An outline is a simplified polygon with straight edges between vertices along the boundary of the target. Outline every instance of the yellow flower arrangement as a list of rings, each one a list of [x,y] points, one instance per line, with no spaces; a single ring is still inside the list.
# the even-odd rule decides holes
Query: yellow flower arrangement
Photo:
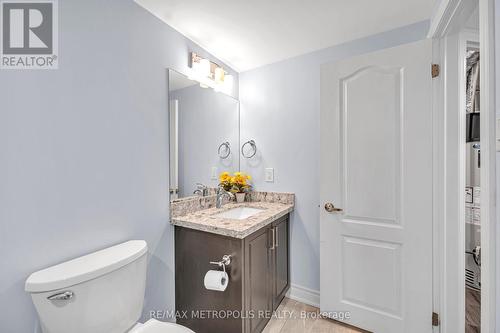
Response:
[[[224,190],[229,191],[231,190],[232,186],[232,177],[229,172],[222,172],[219,177],[219,186],[221,186]]]
[[[228,172],[222,172],[219,177],[220,186],[225,190],[234,193],[243,193],[249,191],[252,187],[250,183],[251,177],[250,175],[240,172],[236,172],[232,175]]]

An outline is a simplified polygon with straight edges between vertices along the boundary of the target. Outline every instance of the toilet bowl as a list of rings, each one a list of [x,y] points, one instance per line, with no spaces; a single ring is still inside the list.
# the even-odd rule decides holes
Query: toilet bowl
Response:
[[[137,323],[142,314],[146,281],[147,259],[147,243],[142,240],[133,240],[62,263],[36,272],[30,275],[25,284],[25,291],[30,294],[38,314],[42,333],[194,333],[190,329],[173,323],[165,323],[152,319],[143,324]]]

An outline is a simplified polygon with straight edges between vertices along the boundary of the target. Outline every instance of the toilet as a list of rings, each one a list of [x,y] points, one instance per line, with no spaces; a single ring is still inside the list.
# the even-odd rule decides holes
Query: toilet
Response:
[[[147,243],[142,240],[133,240],[38,271],[30,275],[25,284],[25,291],[30,294],[38,314],[43,333],[195,333],[189,329],[180,325],[162,322],[152,319],[143,324],[137,322],[141,316],[143,306],[146,280],[147,258]]]

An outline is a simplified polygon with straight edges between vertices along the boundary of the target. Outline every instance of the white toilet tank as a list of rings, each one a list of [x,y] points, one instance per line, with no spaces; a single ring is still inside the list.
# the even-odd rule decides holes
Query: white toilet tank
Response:
[[[25,287],[26,292],[30,293],[38,314],[43,333],[124,333],[134,325],[141,316],[145,291],[147,260],[147,243],[142,240],[133,240],[41,270],[30,275],[26,282]]]

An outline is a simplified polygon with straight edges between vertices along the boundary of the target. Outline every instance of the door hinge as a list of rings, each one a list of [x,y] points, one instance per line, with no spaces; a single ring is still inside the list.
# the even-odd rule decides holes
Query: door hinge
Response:
[[[432,315],[432,326],[439,326],[439,315],[437,313],[433,312]]]
[[[431,74],[432,78],[435,78],[439,76],[440,74],[440,68],[439,64],[432,64],[431,67]]]

